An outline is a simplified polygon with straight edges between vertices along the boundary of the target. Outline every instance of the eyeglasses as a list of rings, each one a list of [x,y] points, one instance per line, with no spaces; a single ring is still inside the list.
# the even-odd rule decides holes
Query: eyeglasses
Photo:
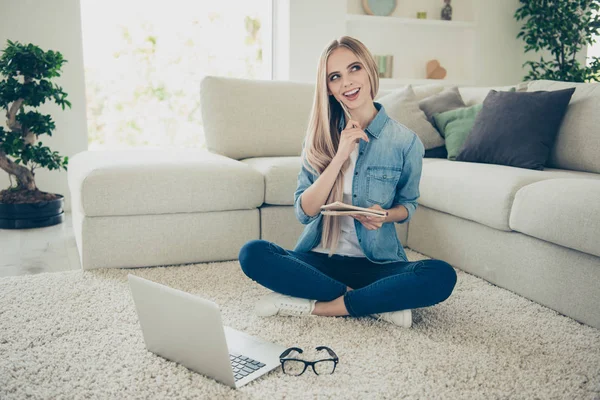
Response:
[[[329,354],[331,358],[322,359],[314,361],[307,361],[292,357],[288,358],[289,354],[294,351],[300,354],[304,352],[302,349],[295,347],[290,348],[284,351],[280,356],[280,361],[282,365],[283,372],[289,375],[298,376],[303,374],[306,370],[308,366],[312,367],[314,374],[321,375],[333,374],[339,359],[333,350],[325,346],[320,346],[315,348],[317,351],[326,350]]]

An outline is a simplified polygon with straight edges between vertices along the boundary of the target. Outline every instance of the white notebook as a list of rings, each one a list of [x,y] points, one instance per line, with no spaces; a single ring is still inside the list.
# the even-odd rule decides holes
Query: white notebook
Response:
[[[360,207],[347,204],[338,201],[336,202],[321,206],[321,215],[350,215],[354,214],[363,215],[384,217],[388,215],[387,211]]]

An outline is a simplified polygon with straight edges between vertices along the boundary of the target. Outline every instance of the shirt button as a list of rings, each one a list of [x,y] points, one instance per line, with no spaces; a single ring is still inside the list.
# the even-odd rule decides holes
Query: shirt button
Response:
[[[363,151],[360,151],[360,155],[364,154],[363,153]]]
[[[359,175],[358,174],[358,172],[355,172],[355,176]]]
[[[361,239],[359,239],[358,241],[360,244],[361,240]]]
[[[358,196],[355,194],[352,196],[355,198]]]

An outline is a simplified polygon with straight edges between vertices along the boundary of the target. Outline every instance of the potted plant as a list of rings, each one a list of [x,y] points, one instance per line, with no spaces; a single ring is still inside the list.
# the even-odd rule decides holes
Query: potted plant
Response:
[[[546,50],[552,54],[553,59],[545,61],[543,57],[539,61],[528,61],[522,65],[528,65],[531,69],[523,80],[538,80],[542,79],[573,82],[600,81],[600,57],[590,57],[590,62],[588,66],[580,64],[576,59],[577,53],[594,43],[600,30],[600,2],[596,0],[567,0],[555,1],[533,0],[520,0],[521,5],[516,11],[514,15],[517,21],[525,21],[517,36],[525,41],[525,52],[533,51],[537,52]]]
[[[54,225],[63,222],[63,206],[64,196],[40,191],[35,184],[35,169],[42,167],[50,170],[61,169],[67,170],[68,157],[61,157],[56,151],[52,152],[40,139],[41,134],[52,136],[55,126],[51,116],[39,113],[34,109],[49,100],[53,101],[64,109],[71,105],[61,87],[51,82],[52,78],[59,77],[62,65],[66,62],[61,53],[50,50],[45,52],[33,44],[25,45],[8,40],[0,58],[0,107],[6,111],[6,127],[0,126],[0,168],[9,174],[10,185],[7,189],[0,191],[0,229],[16,229],[31,228]]]

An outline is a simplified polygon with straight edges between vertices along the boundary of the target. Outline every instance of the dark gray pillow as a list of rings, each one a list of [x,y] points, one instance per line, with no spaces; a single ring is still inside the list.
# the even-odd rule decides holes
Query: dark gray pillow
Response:
[[[443,146],[442,146],[426,150],[425,149],[424,158],[442,158],[446,159],[448,155],[447,150],[445,145]]]
[[[435,122],[433,118],[433,114],[452,110],[457,108],[466,107],[466,106],[459,92],[458,87],[445,88],[442,92],[428,97],[419,102],[419,107],[425,114],[429,122],[435,127]]]
[[[569,88],[564,90],[550,91],[522,92],[499,92],[491,90],[483,102],[483,106],[476,119],[473,128],[455,161],[465,161],[494,164],[498,164],[530,169],[543,170],[556,138],[557,133],[575,88]]]

